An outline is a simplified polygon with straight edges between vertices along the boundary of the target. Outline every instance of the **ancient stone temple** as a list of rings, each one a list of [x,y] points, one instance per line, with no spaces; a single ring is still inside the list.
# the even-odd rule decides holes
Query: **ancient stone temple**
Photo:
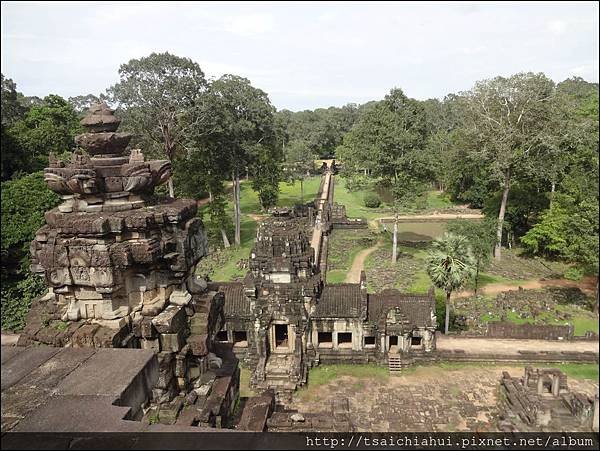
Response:
[[[506,431],[516,432],[547,431],[590,431],[598,432],[599,426],[599,402],[598,395],[592,396],[583,393],[571,391],[567,382],[567,375],[557,368],[541,368],[525,367],[523,377],[511,377],[508,372],[503,372],[501,383],[502,392],[501,413],[501,428]]]
[[[43,276],[49,288],[47,294],[33,303],[20,344],[39,342],[56,346],[93,347],[125,347],[151,349],[157,354],[161,374],[153,392],[153,401],[159,404],[169,403],[178,393],[184,394],[206,382],[209,370],[221,371],[220,375],[230,377],[220,397],[230,397],[232,406],[236,397],[227,391],[237,390],[237,361],[223,374],[223,359],[216,356],[213,342],[223,320],[223,296],[207,290],[206,282],[194,276],[196,264],[208,252],[206,235],[194,200],[168,198],[158,201],[153,189],[170,178],[171,168],[169,161],[146,161],[140,149],[126,150],[132,134],[117,132],[120,121],[104,103],[92,107],[81,122],[87,132],[76,137],[79,148],[68,165],[50,157],[50,167],[45,169],[45,180],[50,188],[62,196],[63,203],[45,215],[46,223],[37,233],[31,246],[33,270]],[[211,423],[207,413],[204,423]]]
[[[412,357],[430,355],[435,348],[435,301],[432,290],[422,295],[404,294],[392,289],[368,295],[364,272],[359,283],[324,284],[308,236],[312,227],[308,218],[299,216],[292,211],[262,222],[257,231],[256,240],[249,259],[250,270],[242,282],[210,283],[210,287],[225,294],[225,325],[216,337],[220,341],[232,344],[235,354],[253,368],[252,384],[256,387],[274,389],[283,400],[300,385],[306,382],[308,368],[319,363],[365,363],[372,362],[389,365],[392,371],[400,370],[411,362]]]

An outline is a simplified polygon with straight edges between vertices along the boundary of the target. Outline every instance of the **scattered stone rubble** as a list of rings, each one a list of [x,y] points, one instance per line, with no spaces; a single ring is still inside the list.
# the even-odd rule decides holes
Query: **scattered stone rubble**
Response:
[[[522,432],[539,431],[593,431],[598,432],[599,412],[599,399],[597,394],[593,399],[581,393],[571,392],[567,383],[567,376],[558,369],[550,368],[538,368],[526,367],[522,378],[511,377],[507,372],[503,372],[501,383],[502,392],[504,400],[500,424],[501,430]]]

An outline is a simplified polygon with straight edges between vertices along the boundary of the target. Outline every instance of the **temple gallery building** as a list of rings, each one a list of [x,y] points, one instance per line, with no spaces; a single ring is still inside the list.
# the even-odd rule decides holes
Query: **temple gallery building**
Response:
[[[225,320],[223,328],[217,335],[217,340],[231,343],[238,358],[253,368],[252,385],[260,388],[273,387],[280,393],[289,393],[306,382],[308,368],[318,363],[365,363],[374,362],[399,368],[413,356],[427,354],[435,349],[436,316],[433,289],[422,295],[401,293],[393,288],[372,295],[367,292],[364,271],[359,283],[324,284],[322,274],[314,260],[314,251],[306,234],[310,229],[310,221],[292,214],[270,218],[260,224],[255,243],[249,258],[249,270],[242,282],[210,282],[209,289],[223,292],[225,300],[224,310]]]

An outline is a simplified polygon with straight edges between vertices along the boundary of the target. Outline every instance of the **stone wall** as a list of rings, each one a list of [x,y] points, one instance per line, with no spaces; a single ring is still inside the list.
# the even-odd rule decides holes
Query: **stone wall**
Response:
[[[523,339],[558,340],[569,340],[573,338],[573,325],[567,325],[560,326],[548,325],[518,324],[508,322],[490,322],[487,326],[486,336],[490,338]]]

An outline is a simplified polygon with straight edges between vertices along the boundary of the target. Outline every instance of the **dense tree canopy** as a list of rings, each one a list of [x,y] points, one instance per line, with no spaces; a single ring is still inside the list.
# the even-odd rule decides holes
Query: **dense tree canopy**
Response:
[[[25,97],[16,92],[16,87],[12,81],[3,79],[2,98],[2,180],[6,180],[21,172],[25,173],[40,170],[47,165],[49,152],[60,154],[73,150],[74,146],[74,136],[82,132],[78,117],[74,109],[66,100],[56,95],[48,95],[39,103],[30,104],[25,101]]]
[[[183,58],[167,53],[153,53],[146,57],[131,60],[119,68],[120,81],[107,90],[111,99],[118,105],[124,118],[122,128],[136,133],[138,142],[144,150],[166,157],[170,161],[174,160],[183,147],[186,133],[189,129],[197,125],[197,118],[191,117],[190,113],[208,87],[204,74],[199,65],[188,58]],[[169,179],[169,193],[173,198],[174,194],[172,181]]]

